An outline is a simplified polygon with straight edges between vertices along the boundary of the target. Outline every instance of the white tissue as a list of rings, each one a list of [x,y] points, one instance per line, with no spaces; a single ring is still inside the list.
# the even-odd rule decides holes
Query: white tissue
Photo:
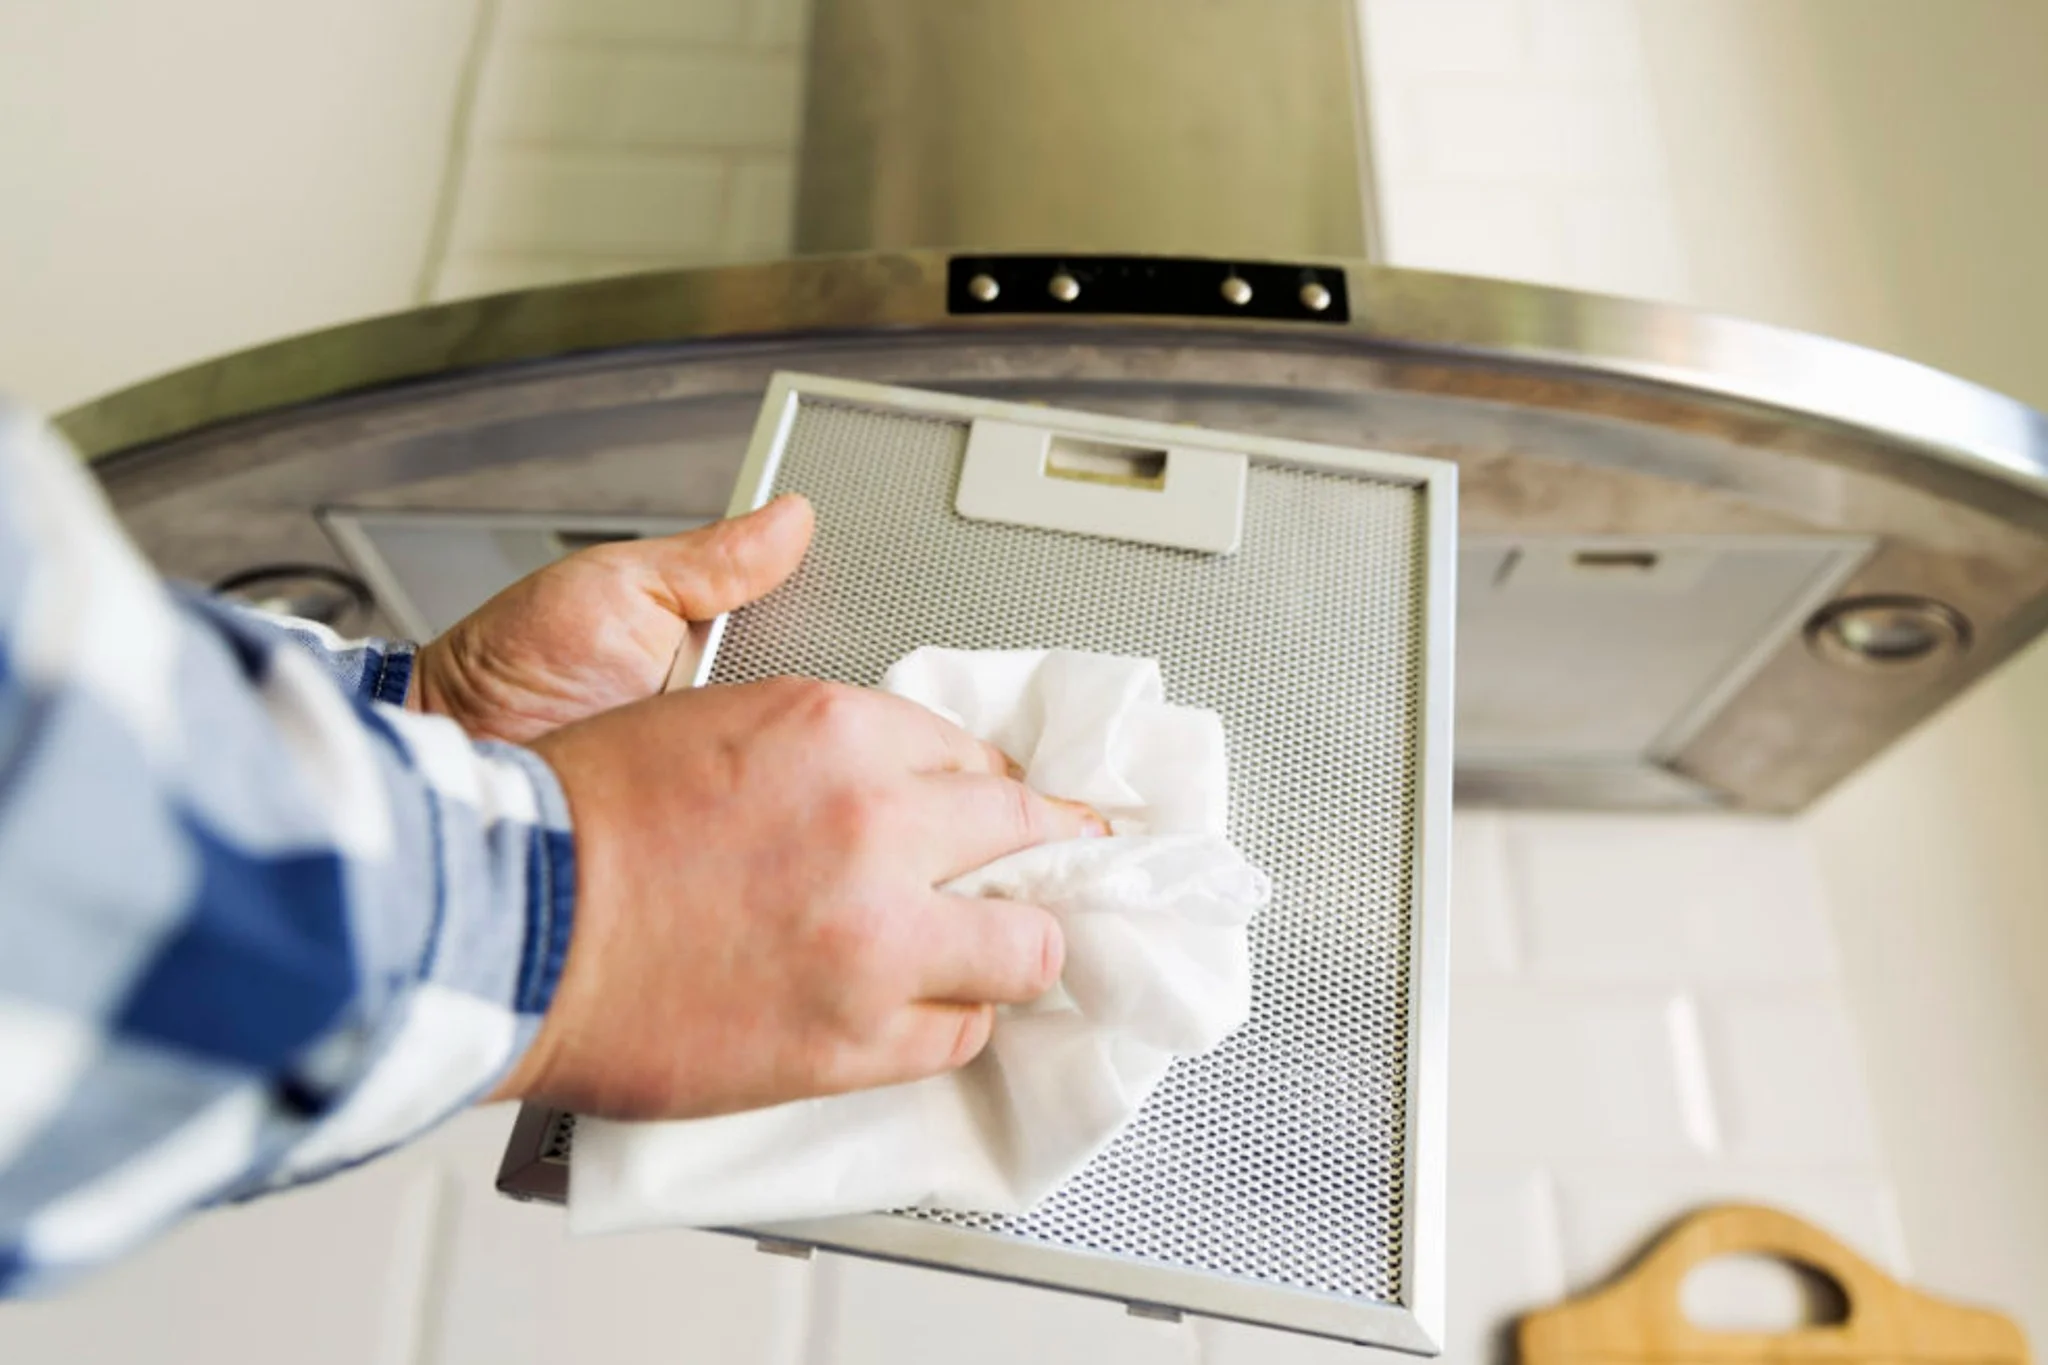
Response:
[[[1042,1001],[1001,1011],[987,1050],[966,1069],[924,1081],[707,1119],[662,1123],[579,1122],[574,1145],[569,1200],[571,1228],[580,1233],[665,1225],[732,1225],[863,1212],[920,1204],[1002,1213],[1024,1212],[1084,1165],[1132,1118],[1177,1056],[1209,1051],[1245,1020],[1251,998],[1246,924],[1268,897],[1268,882],[1224,838],[1228,769],[1223,728],[1214,713],[1167,704],[1155,661],[1066,651],[960,651],[921,648],[890,669],[882,687],[940,711],[1018,760],[1037,791],[1089,803],[1111,819],[1114,837],[1052,844],[1011,855],[950,883],[948,890],[1036,902],[1060,916],[1067,940],[1062,982]]]

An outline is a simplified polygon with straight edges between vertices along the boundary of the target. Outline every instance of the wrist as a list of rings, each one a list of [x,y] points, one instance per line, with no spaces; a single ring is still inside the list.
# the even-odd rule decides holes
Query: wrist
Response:
[[[487,746],[523,770],[533,790],[537,808],[535,836],[530,844],[531,870],[527,879],[524,933],[515,994],[510,1004],[523,1023],[524,1042],[483,1101],[539,1098],[546,1093],[560,1039],[561,999],[569,985],[571,945],[580,939],[582,864],[573,813],[555,767],[535,750],[494,744]]]
[[[409,683],[403,704],[405,710],[419,714],[440,716],[456,720],[467,731],[469,727],[455,705],[451,702],[445,678],[445,647],[440,639],[416,646]]]

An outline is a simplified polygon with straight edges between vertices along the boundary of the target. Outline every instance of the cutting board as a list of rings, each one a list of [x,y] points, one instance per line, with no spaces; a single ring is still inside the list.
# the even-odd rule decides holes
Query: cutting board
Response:
[[[1759,1206],[1729,1205],[1706,1209],[1684,1219],[1623,1277],[1599,1291],[1523,1318],[1518,1329],[1520,1365],[1740,1365],[1744,1363],[1854,1365],[2027,1365],[2026,1339],[2013,1322],[1996,1312],[1946,1302],[1902,1286],[1834,1238],[1787,1213]],[[1680,1286],[1694,1268],[1719,1256],[1765,1254],[1812,1267],[1835,1280],[1848,1300],[1846,1321],[1777,1334],[1715,1331],[1692,1325],[1680,1306]]]

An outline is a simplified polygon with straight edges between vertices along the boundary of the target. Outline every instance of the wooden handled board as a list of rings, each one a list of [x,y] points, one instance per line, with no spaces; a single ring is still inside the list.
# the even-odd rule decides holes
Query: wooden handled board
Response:
[[[1765,1207],[1730,1205],[1703,1210],[1682,1221],[1633,1269],[1607,1288],[1523,1318],[1518,1329],[1520,1365],[1810,1365],[2027,1365],[2025,1337],[2010,1320],[1994,1312],[1947,1303],[1902,1286],[1832,1237],[1787,1214]],[[1680,1286],[1696,1265],[1730,1254],[1762,1254],[1808,1265],[1834,1278],[1848,1300],[1846,1321],[1775,1334],[1714,1331],[1692,1325],[1680,1307]]]

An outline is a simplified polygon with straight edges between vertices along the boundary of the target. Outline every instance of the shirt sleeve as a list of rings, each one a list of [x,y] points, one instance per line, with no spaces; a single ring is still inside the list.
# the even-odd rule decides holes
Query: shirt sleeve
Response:
[[[524,749],[470,742],[451,721],[408,714],[390,702],[391,654],[344,686],[289,631],[217,603],[173,597],[125,539],[85,469],[44,425],[0,406],[0,1294],[36,1291],[123,1252],[196,1207],[318,1177],[416,1135],[491,1089],[525,1050],[553,996],[569,941],[575,875],[566,803],[549,768]]]
[[[412,643],[375,638],[348,640],[321,623],[267,612],[237,603],[191,596],[189,600],[205,603],[207,608],[227,611],[247,629],[278,642],[289,642],[313,654],[344,692],[359,700],[404,706],[418,652]]]

